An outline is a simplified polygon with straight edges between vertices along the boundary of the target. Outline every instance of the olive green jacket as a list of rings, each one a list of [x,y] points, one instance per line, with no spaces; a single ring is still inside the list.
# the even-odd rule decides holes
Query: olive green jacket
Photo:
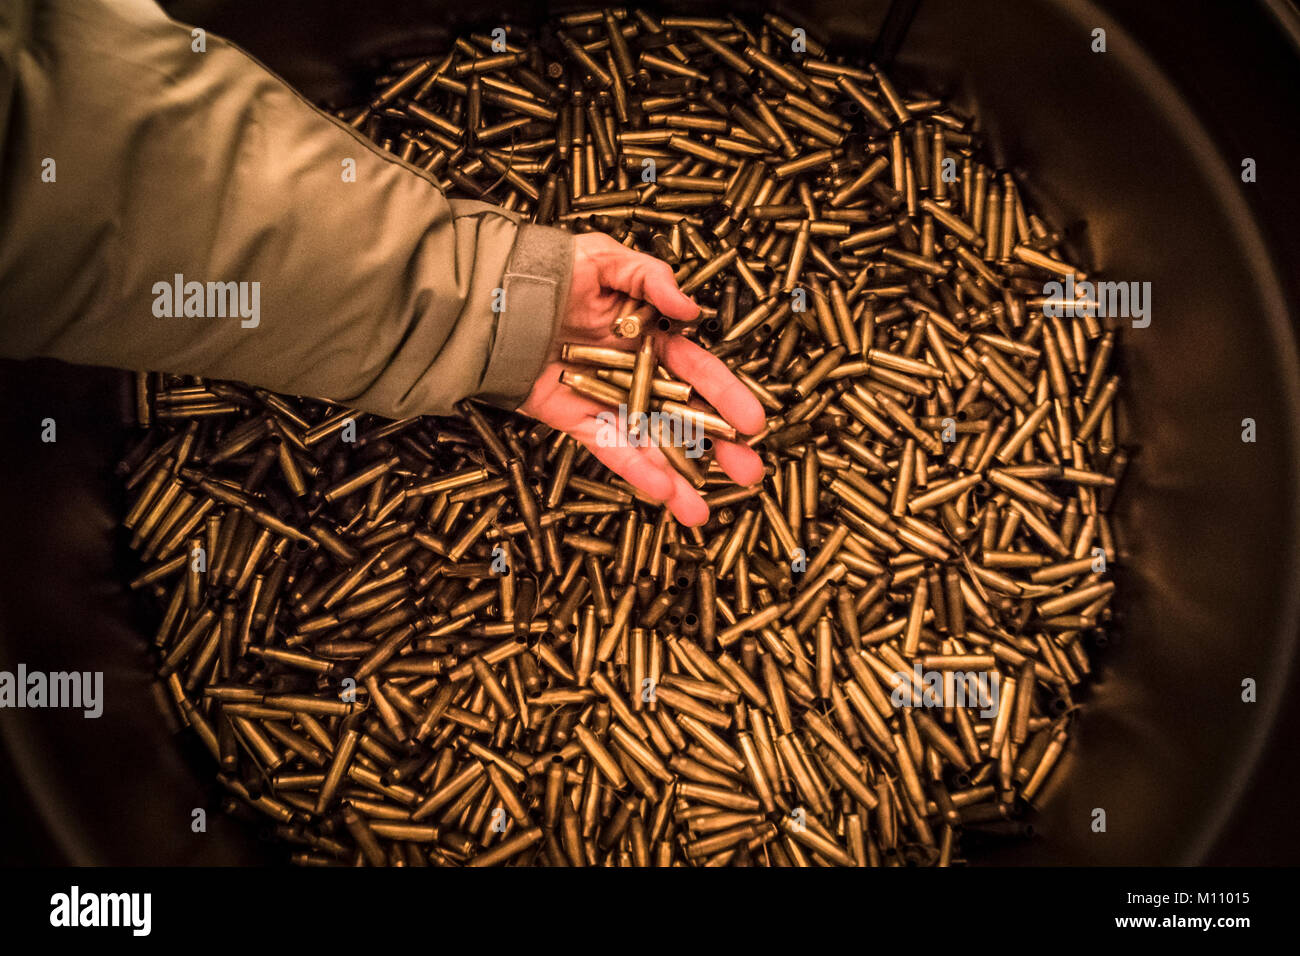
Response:
[[[446,412],[460,398],[474,394],[508,408],[520,403],[540,370],[564,305],[573,255],[570,235],[523,222],[518,214],[477,201],[447,200],[427,174],[374,147],[358,133],[314,107],[240,49],[209,34],[202,53],[189,27],[169,19],[150,0],[3,0],[0,4],[0,354],[236,379],[291,394],[330,398],[391,417]]]

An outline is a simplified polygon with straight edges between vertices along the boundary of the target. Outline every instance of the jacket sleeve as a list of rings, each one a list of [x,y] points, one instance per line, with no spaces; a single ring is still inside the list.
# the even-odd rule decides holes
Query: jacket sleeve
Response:
[[[522,402],[544,361],[564,306],[573,253],[571,236],[559,230],[525,223],[515,213],[480,202],[447,200],[427,174],[374,147],[357,132],[317,109],[241,50],[209,34],[198,52],[189,27],[171,21],[149,0],[7,0],[0,13],[0,354],[230,378],[292,394],[329,398],[389,417],[448,412],[460,398],[474,394],[507,408]]]

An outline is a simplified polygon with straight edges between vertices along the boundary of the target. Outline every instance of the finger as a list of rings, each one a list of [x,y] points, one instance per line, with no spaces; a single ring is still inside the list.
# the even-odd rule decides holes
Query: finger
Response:
[[[720,359],[680,335],[657,334],[659,361],[674,375],[690,383],[696,391],[739,431],[745,434],[755,434],[763,429],[765,422],[763,408],[751,391],[742,383]]]
[[[694,320],[700,313],[700,307],[678,288],[672,269],[667,263],[650,255],[628,249],[611,239],[612,248],[603,251],[596,257],[601,283],[604,287],[615,289],[635,298],[649,303],[665,316],[682,321]]]
[[[705,524],[709,516],[709,508],[699,493],[685,478],[675,471],[670,473],[673,480],[673,491],[665,504],[677,521],[688,528]]]
[[[718,464],[728,476],[739,485],[750,485],[762,480],[764,473],[764,466],[761,457],[751,448],[745,444],[714,440],[714,456]]]
[[[577,429],[572,433],[589,448],[601,462],[632,484],[638,491],[664,504],[679,522],[688,527],[694,527],[708,520],[709,509],[696,489],[672,467],[660,449],[654,445],[634,446],[622,443],[613,444],[608,440],[599,440],[599,422],[592,422],[593,440],[586,440],[587,427]]]
[[[600,431],[603,426],[593,419],[569,431],[571,435],[586,447],[601,463],[627,481],[646,497],[662,503],[670,500],[677,491],[673,478],[676,476],[660,452],[658,461],[652,456],[645,454],[649,449],[633,447],[625,443],[609,441]]]
[[[660,454],[660,462],[640,460],[637,454],[640,449],[630,447],[619,439],[617,413],[610,407],[586,397],[557,382],[558,394],[542,398],[535,408],[529,407],[532,399],[525,403],[525,411],[551,427],[567,433],[591,451],[596,458],[635,487],[647,497],[663,503],[673,494],[674,488],[669,476],[670,467]]]
[[[709,510],[698,491],[670,463],[659,447],[652,444],[639,449],[641,453],[654,467],[663,469],[671,482],[671,491],[664,503],[679,523],[692,527],[703,523],[708,520]]]

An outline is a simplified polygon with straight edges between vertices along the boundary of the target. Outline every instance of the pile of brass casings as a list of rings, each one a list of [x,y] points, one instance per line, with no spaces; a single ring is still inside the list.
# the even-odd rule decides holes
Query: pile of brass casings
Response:
[[[223,382],[140,374],[138,401],[147,436],[122,465],[132,502],[125,523],[146,565],[132,586],[156,594],[165,610],[155,638],[168,697],[217,760],[231,810],[268,818],[302,864],[509,865],[893,865],[960,861],[960,831],[1023,832],[1022,815],[1058,766],[1089,660],[1085,644],[1108,626],[1115,548],[1107,511],[1128,456],[1115,442],[1114,327],[1086,314],[1045,317],[1045,283],[1071,273],[1057,234],[1027,208],[1015,179],[982,164],[971,124],[940,101],[900,92],[879,70],[843,64],[783,20],[672,18],[616,9],[568,16],[539,34],[469,35],[444,55],[398,63],[377,80],[374,99],[339,116],[438,180],[449,194],[495,201],[535,221],[601,231],[668,260],[705,311],[686,333],[728,363],[768,410],[767,428],[747,439],[769,466],[761,486],[736,487],[709,461],[676,457],[712,507],[707,526],[683,529],[567,437],[526,419],[464,404],[462,419],[380,420],[338,405]],[[638,324],[623,356],[569,348],[573,381],[616,399],[627,394]],[[661,375],[654,399],[691,407],[688,387]],[[996,679],[995,706],[951,696]]]

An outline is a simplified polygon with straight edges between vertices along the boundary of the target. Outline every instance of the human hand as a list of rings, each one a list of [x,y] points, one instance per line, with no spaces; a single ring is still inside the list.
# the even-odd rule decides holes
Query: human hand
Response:
[[[678,289],[671,267],[663,261],[627,248],[603,233],[586,233],[575,237],[574,265],[567,305],[558,337],[540,374],[519,410],[572,436],[592,452],[596,458],[647,497],[666,504],[676,519],[687,527],[706,522],[709,509],[697,490],[669,464],[661,450],[653,445],[637,447],[627,443],[611,444],[598,438],[602,426],[595,416],[614,409],[577,393],[560,381],[561,372],[574,367],[560,361],[560,347],[565,341],[635,350],[637,340],[618,338],[611,333],[612,322],[646,302],[668,318],[687,322],[698,317],[699,307]],[[681,335],[656,332],[658,362],[671,374],[688,383],[742,434],[754,434],[764,427],[765,415],[757,399],[721,360]],[[712,438],[715,459],[727,475],[739,484],[755,484],[763,475],[762,459],[747,445]]]

